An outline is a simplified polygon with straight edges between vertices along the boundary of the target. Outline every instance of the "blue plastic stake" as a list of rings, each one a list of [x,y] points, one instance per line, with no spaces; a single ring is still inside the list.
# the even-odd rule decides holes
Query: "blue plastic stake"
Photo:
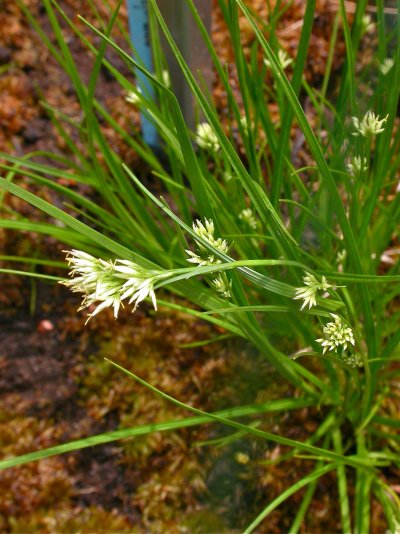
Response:
[[[151,47],[150,43],[149,26],[148,5],[147,0],[127,0],[128,17],[130,34],[136,56],[135,59],[149,71],[153,73],[153,63]],[[156,128],[149,120],[144,113],[141,113],[142,134],[145,142],[153,148],[159,148],[159,140]],[[137,78],[137,83],[138,87],[142,93],[147,98],[155,100],[155,90],[151,83],[143,73],[136,69],[135,73]]]

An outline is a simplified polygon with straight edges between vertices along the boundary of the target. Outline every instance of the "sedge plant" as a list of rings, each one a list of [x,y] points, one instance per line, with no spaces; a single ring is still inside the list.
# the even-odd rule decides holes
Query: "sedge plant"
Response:
[[[55,1],[43,1],[55,39],[50,39],[23,3],[24,12],[71,80],[82,110],[82,121],[73,123],[47,103],[43,104],[70,152],[69,158],[47,154],[47,163],[37,163],[34,153],[21,158],[2,153],[0,190],[15,195],[49,216],[48,222],[30,222],[12,211],[1,197],[6,216],[0,221],[2,227],[48,234],[64,244],[69,274],[59,281],[82,296],[82,309],[91,308],[87,320],[109,306],[117,317],[122,306],[134,309],[144,300],[201,318],[254,345],[286,384],[296,390],[296,397],[209,413],[172,398],[135,375],[134,371],[109,362],[147,388],[193,416],[156,425],[118,430],[1,461],[1,469],[114,440],[212,422],[221,424],[254,437],[285,446],[315,465],[308,473],[269,502],[244,530],[251,533],[276,507],[302,488],[306,490],[289,532],[298,532],[305,521],[319,478],[335,471],[340,502],[339,513],[343,532],[369,532],[371,499],[380,501],[390,532],[396,532],[400,524],[399,500],[386,475],[399,466],[398,406],[399,312],[396,307],[399,291],[398,233],[400,198],[398,183],[400,130],[396,118],[400,86],[400,25],[397,20],[393,31],[385,31],[385,6],[378,0],[376,22],[366,19],[366,1],[359,1],[351,23],[343,0],[339,2],[322,87],[310,87],[304,76],[315,11],[315,0],[307,0],[297,54],[293,58],[280,45],[275,29],[286,8],[278,1],[264,22],[241,0],[219,0],[232,47],[241,99],[239,104],[228,75],[192,1],[185,0],[202,35],[220,83],[227,95],[228,111],[224,123],[198,75],[192,72],[174,41],[155,0],[149,2],[155,73],[149,73],[133,55],[128,40],[125,50],[111,37],[120,4],[110,11],[110,19],[96,27],[84,20],[87,30],[100,39],[98,49]],[[156,127],[164,150],[161,158],[136,134],[124,130],[96,97],[96,84],[102,67],[116,79],[129,104],[141,111]],[[256,414],[297,409],[315,405],[326,414],[319,431],[302,442],[236,420]],[[172,88],[159,38],[161,32],[174,53],[201,117],[194,132],[187,126]],[[163,196],[155,195],[120,158],[103,134],[101,123],[106,123],[147,165]],[[66,25],[92,54],[93,65],[89,81],[85,85],[63,36]],[[372,72],[358,66],[363,39],[371,31],[379,38]],[[22,173],[26,182],[53,189],[69,205],[64,211],[19,184]],[[294,168],[291,132],[295,129],[302,134],[309,160],[303,168]],[[347,51],[337,84],[333,76],[334,50],[341,31]],[[157,102],[137,90],[133,82],[134,70],[143,72],[156,90]],[[254,33],[253,51],[247,57],[241,43],[240,21],[245,20]],[[112,48],[124,62],[132,76],[122,75],[105,55]],[[74,127],[85,142],[85,154],[76,149],[69,127]],[[373,75],[374,90],[362,96],[357,88]],[[305,95],[313,105],[312,122],[301,106]],[[79,188],[66,187],[60,177],[94,192],[84,196]],[[270,102],[278,104],[279,121],[270,113]],[[349,499],[348,480],[354,480],[354,498]],[[168,292],[179,296],[181,304],[168,300]],[[46,259],[24,258],[39,267]],[[45,277],[41,272],[20,273]]]

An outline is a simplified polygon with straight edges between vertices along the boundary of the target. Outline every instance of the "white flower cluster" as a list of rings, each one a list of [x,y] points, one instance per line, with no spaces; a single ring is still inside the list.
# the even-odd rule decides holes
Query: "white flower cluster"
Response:
[[[353,175],[353,176],[357,176],[361,174],[362,172],[366,172],[368,169],[367,159],[365,156],[363,159],[360,157],[356,156],[351,160],[353,161],[349,162],[347,166],[349,173]]]
[[[167,69],[163,69],[161,73],[161,80],[164,85],[168,88],[172,87],[171,86],[171,81],[169,72]]]
[[[228,279],[228,278],[225,272],[219,274],[217,278],[216,278],[211,282],[211,286],[215,289],[217,293],[226,298],[231,298],[232,281]]]
[[[287,52],[283,49],[279,49],[278,53],[276,57],[277,57],[278,62],[283,70],[287,67],[293,62],[293,58],[291,58]],[[269,68],[271,68],[271,64],[269,60],[266,58],[264,58],[264,64]]]
[[[252,210],[249,208],[245,208],[247,209],[244,209],[239,213],[238,218],[250,227],[251,229],[256,230],[258,226],[258,224],[257,220],[254,215]]]
[[[336,263],[337,261],[339,271],[343,271],[343,265],[346,259],[347,255],[347,251],[346,249],[342,249],[342,250],[338,252],[336,258]]]
[[[322,276],[321,282],[312,274],[308,272],[305,272],[305,276],[303,278],[304,287],[296,288],[296,294],[294,299],[303,299],[303,303],[300,310],[302,310],[308,305],[309,309],[316,304],[316,298],[318,291],[325,291],[331,287],[332,287],[327,281],[326,277]]]
[[[355,345],[355,341],[352,329],[343,323],[340,316],[330,313],[334,321],[329,322],[322,328],[324,337],[315,340],[323,346],[323,355],[327,350],[332,351],[339,352],[344,362],[351,367],[361,367],[363,364],[361,356],[353,353],[349,354],[344,353],[348,346],[348,344]],[[325,291],[332,286],[327,281],[324,275],[320,281],[312,274],[306,271],[303,281],[306,286],[296,289],[295,299],[303,299],[301,310],[308,305],[309,308],[316,305],[316,298],[318,291]],[[344,260],[345,254],[341,253],[340,261]]]
[[[228,252],[229,246],[226,240],[221,238],[215,238],[214,235],[215,230],[213,220],[204,219],[204,224],[199,220],[195,221],[192,226],[194,231],[197,235],[205,240],[213,247],[225,254]],[[189,256],[188,261],[202,266],[220,264],[221,260],[213,254],[208,251],[201,243],[197,242],[198,249],[198,253],[195,253],[189,250],[185,250]]]
[[[141,100],[141,92],[139,87],[136,92],[131,90],[132,91],[128,91],[126,96],[125,99],[128,103],[135,105]]]
[[[197,125],[196,134],[196,141],[199,146],[205,150],[208,150],[212,152],[217,152],[219,149],[219,144],[218,139],[215,133],[210,124],[206,123],[201,123]]]
[[[247,118],[244,114],[240,119],[240,124],[245,134],[248,135],[249,131],[249,126]]]
[[[213,221],[205,218],[204,223],[197,219],[193,224],[193,229],[196,234],[197,235],[205,240],[212,246],[221,252],[227,254],[229,247],[228,243],[225,239],[219,238],[215,238],[214,234],[215,230]],[[200,266],[209,266],[221,264],[221,260],[209,251],[199,242],[197,242],[198,249],[197,253],[190,250],[186,250],[187,254],[189,255],[188,262],[196,264]],[[232,283],[225,272],[221,272],[215,279],[211,281],[211,287],[222,296],[226,298],[231,298],[231,293]]]
[[[328,350],[337,352],[339,348],[342,350],[346,350],[349,343],[354,346],[355,342],[352,329],[344,324],[339,316],[334,314],[330,314],[334,320],[334,321],[327,323],[323,328],[324,339],[323,337],[315,340],[323,346],[323,355]]]
[[[343,353],[342,357],[343,361],[350,367],[354,368],[363,366],[363,361],[361,356],[358,352],[353,354],[348,355]]]
[[[375,23],[372,20],[371,16],[367,14],[366,14],[362,16],[361,25],[361,30],[363,34],[365,33],[369,33],[373,31],[375,27]]]
[[[154,285],[156,281],[169,275],[169,273],[157,271],[149,271],[128,260],[105,260],[93,257],[89,254],[79,250],[67,251],[67,261],[72,269],[69,274],[72,278],[60,282],[75,292],[83,293],[84,296],[79,311],[96,304],[94,311],[88,316],[88,320],[107,307],[113,308],[116,319],[123,300],[129,299],[128,304],[134,303],[133,311],[135,311],[139,303],[147,297],[151,298],[154,308],[157,309],[156,299],[154,291]]]
[[[382,74],[385,76],[387,75],[394,65],[394,60],[391,58],[385,58],[383,62],[379,67]]]
[[[375,136],[384,131],[383,124],[388,120],[388,115],[382,119],[379,119],[379,115],[375,116],[374,112],[368,111],[365,115],[361,121],[356,117],[352,117],[353,123],[357,131],[352,134],[356,136],[361,135],[364,137],[370,137]]]

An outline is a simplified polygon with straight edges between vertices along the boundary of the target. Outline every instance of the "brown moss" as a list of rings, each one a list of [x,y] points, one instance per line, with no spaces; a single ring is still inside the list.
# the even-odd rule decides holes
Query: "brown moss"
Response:
[[[115,510],[111,511],[107,511],[99,507],[93,506],[88,508],[74,507],[59,505],[55,508],[51,509],[45,508],[39,508],[33,513],[28,516],[10,519],[10,532],[18,534],[22,532],[50,534],[57,532],[61,532],[64,534],[74,534],[78,532],[83,534],[102,533],[121,533],[132,532],[132,524]]]

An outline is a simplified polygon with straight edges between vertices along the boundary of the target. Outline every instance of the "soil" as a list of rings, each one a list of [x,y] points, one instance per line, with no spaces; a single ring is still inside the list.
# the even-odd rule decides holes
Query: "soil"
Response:
[[[116,323],[107,310],[84,326],[85,317],[75,312],[80,302],[64,288],[11,275],[1,275],[0,314],[2,341],[0,352],[0,443],[4,458],[117,429],[177,419],[184,415],[105,363],[104,356],[118,361],[164,391],[195,406],[212,410],[297,393],[279,390],[278,382],[266,364],[245,345],[218,343],[188,349],[180,346],[222,334],[204,323],[164,309],[156,315],[145,305],[134,315],[125,312]],[[156,432],[137,439],[97,446],[0,472],[0,532],[200,532],[237,531],[247,525],[267,501],[296,479],[306,463],[281,463],[265,468],[261,462],[278,457],[282,449],[242,437],[220,450],[190,444],[228,436],[229,431],[207,425],[174,432]],[[66,143],[54,129],[42,101],[78,120],[81,114],[71,84],[15,2],[0,1],[0,151],[20,156],[37,150],[62,154]],[[46,237],[0,229],[2,254],[28,256],[34,253],[60,260],[62,247]],[[334,477],[325,477],[317,487],[317,496],[309,514],[308,532],[338,531]],[[310,83],[322,76],[328,44],[327,36],[336,8],[335,2],[318,1],[318,14],[307,73]],[[112,78],[102,70],[96,95],[125,129],[138,128],[139,119]],[[271,416],[262,426],[298,439],[315,431],[323,414],[302,410],[283,421]],[[286,13],[280,29],[282,44],[293,55],[299,38],[299,26],[304,2],[294,1]],[[288,528],[301,498],[301,493],[271,514],[268,524],[260,527],[259,532],[278,533]],[[88,54],[71,37],[69,43],[80,73],[87,79],[91,65]],[[51,34],[43,3],[38,0],[23,0],[47,35]],[[89,3],[66,0],[61,5],[68,15],[79,13],[95,24]],[[41,215],[17,199],[6,196],[7,206],[29,217],[40,219]],[[226,31],[214,5],[214,42],[226,42]],[[140,167],[137,156],[117,141],[120,155],[130,165]],[[223,111],[226,97],[219,86],[213,90],[217,105]],[[251,45],[250,31],[242,20],[244,45]],[[126,68],[111,51],[109,59],[126,74]],[[252,0],[253,7],[263,14],[267,2]],[[338,46],[335,68],[340,68],[343,46]],[[221,47],[222,58],[231,63],[229,48]],[[380,525],[380,508],[375,508],[374,524]],[[27,268],[23,265],[2,263],[7,268]],[[111,131],[106,131],[111,143],[117,143]],[[122,7],[121,20],[126,26],[126,13]],[[56,269],[46,267],[45,272],[60,274]],[[46,161],[45,155],[38,155],[38,161]]]

